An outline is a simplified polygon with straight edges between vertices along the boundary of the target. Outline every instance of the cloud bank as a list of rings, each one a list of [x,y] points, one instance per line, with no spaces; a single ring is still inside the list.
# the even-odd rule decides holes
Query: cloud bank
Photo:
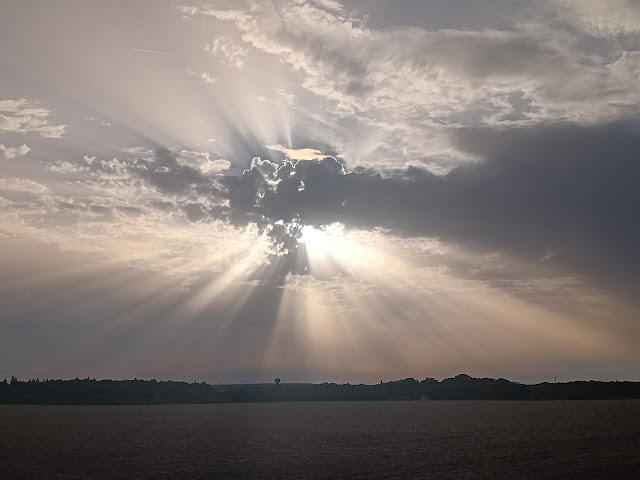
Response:
[[[427,166],[454,167],[467,159],[447,140],[450,130],[463,126],[484,127],[533,125],[543,122],[570,122],[588,124],[614,121],[632,116],[640,99],[635,85],[640,74],[640,53],[636,47],[593,49],[572,31],[537,17],[519,22],[509,29],[456,30],[452,29],[430,30],[414,27],[379,30],[369,28],[365,16],[321,2],[268,1],[242,8],[224,10],[212,7],[190,10],[191,15],[206,15],[234,25],[245,44],[271,55],[301,74],[303,87],[329,103],[329,111],[338,119],[356,119],[367,133],[368,143],[360,142],[359,151],[344,151],[349,160],[363,163],[375,153],[379,163],[385,163],[384,154],[396,160],[406,156]],[[617,0],[614,5],[597,2],[568,2],[551,4],[551,11],[564,12],[565,17],[576,22],[585,16],[600,19],[586,21],[585,26],[600,21],[604,26],[587,31],[633,31],[638,4],[627,0]]]

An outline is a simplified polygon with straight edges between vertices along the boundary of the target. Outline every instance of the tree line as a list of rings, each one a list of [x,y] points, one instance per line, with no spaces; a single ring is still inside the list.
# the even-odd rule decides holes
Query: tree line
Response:
[[[427,378],[421,381],[411,378],[372,385],[324,383],[318,384],[292,384],[280,383],[278,378],[273,384],[245,385],[211,385],[204,382],[192,383],[173,381],[139,380],[98,380],[89,378],[68,380],[48,380],[32,379],[22,382],[15,377],[0,382],[0,404],[128,405],[145,404],[243,403],[248,402],[398,400],[584,400],[607,399],[640,399],[640,382],[618,382],[580,381],[557,383],[524,384],[503,379],[477,378],[462,374],[439,381],[433,378]]]

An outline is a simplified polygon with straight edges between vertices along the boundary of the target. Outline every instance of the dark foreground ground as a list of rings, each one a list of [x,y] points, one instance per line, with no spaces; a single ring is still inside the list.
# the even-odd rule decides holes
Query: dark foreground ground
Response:
[[[640,479],[640,401],[580,401],[572,402],[362,402],[136,406],[0,406],[0,479],[228,479],[377,478],[580,478],[619,478]]]

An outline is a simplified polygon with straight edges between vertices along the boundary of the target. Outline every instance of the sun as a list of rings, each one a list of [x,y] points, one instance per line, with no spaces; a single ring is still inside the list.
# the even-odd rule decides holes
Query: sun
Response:
[[[371,268],[378,267],[384,262],[384,252],[370,245],[371,235],[365,235],[361,232],[348,230],[343,224],[337,222],[332,224],[320,227],[306,225],[301,228],[301,235],[299,239],[299,244],[304,245],[311,275],[318,274],[322,277],[340,272],[350,272],[355,273],[361,270],[366,271]]]
[[[347,238],[344,225],[338,222],[320,227],[308,225],[302,227],[299,242],[305,244],[308,250],[325,251],[333,252],[339,254],[341,250],[353,248],[354,246]]]
[[[309,248],[313,247],[317,247],[323,244],[327,236],[325,231],[309,225],[307,225],[301,228],[301,236],[299,241],[304,244]]]

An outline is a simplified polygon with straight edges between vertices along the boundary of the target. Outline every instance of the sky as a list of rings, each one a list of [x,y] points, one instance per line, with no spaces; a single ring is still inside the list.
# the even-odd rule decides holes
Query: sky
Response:
[[[581,379],[640,379],[640,0],[596,0],[217,0],[210,4],[162,0],[2,0],[0,10],[0,378],[149,378],[221,383],[326,381],[359,383],[404,378],[447,377],[462,373],[528,382]]]

